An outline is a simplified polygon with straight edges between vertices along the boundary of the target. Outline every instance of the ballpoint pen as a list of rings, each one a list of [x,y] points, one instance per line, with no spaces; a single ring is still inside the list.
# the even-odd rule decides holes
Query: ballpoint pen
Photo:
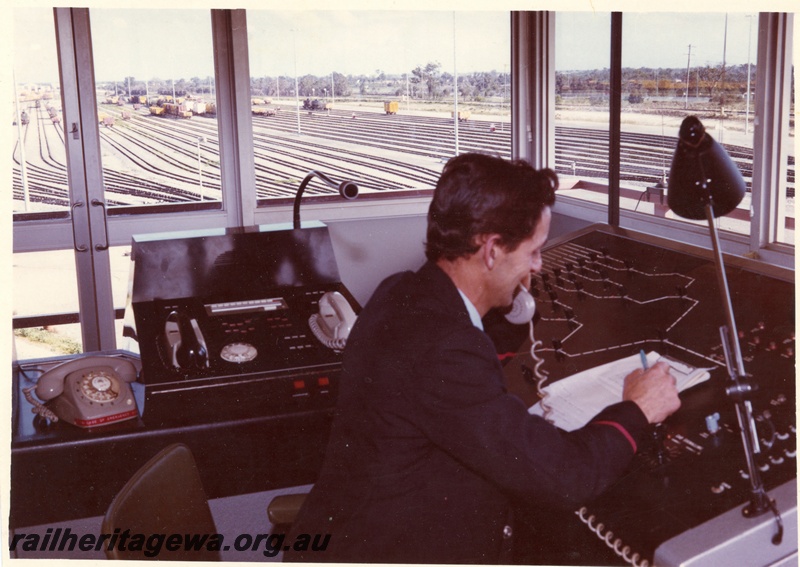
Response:
[[[643,349],[640,352],[641,361],[643,369],[646,370],[649,368],[648,364],[647,357]]]

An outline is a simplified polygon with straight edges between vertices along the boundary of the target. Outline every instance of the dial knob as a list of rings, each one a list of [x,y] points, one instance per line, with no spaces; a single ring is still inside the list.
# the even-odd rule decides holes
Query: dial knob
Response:
[[[235,363],[242,363],[251,361],[257,357],[257,350],[254,346],[247,343],[238,342],[225,345],[221,351],[220,355],[223,360]]]

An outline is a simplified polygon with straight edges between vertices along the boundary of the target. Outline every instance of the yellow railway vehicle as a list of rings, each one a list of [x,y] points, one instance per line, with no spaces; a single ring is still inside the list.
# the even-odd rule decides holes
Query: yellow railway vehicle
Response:
[[[399,105],[398,101],[385,101],[384,104],[384,110],[387,115],[392,115],[398,113]]]

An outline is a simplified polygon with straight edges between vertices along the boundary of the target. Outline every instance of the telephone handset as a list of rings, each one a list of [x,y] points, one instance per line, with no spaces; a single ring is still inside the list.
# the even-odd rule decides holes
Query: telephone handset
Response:
[[[198,368],[209,367],[210,363],[208,349],[202,332],[196,319],[188,317],[176,311],[171,311],[166,319],[162,338],[163,350],[167,365],[175,369]]]
[[[543,410],[543,418],[552,423],[551,413],[552,409],[547,400],[547,391],[543,388],[549,374],[542,367],[544,360],[536,351],[542,346],[542,341],[535,339],[533,319],[536,307],[534,298],[524,286],[520,283],[519,290],[513,301],[511,309],[505,316],[508,321],[514,324],[528,324],[531,344],[529,353],[534,362],[533,372],[536,379],[537,392],[541,400],[540,403]]]
[[[309,319],[309,325],[316,338],[326,346],[337,351],[343,350],[350,332],[355,322],[357,317],[352,307],[343,295],[338,291],[324,293],[318,302],[319,312],[312,315]]]
[[[534,298],[524,286],[520,284],[518,292],[514,298],[510,311],[505,314],[506,319],[513,324],[526,324],[531,322],[535,314],[536,307]]]
[[[61,363],[44,373],[38,380],[36,386],[24,389],[25,398],[33,405],[32,411],[53,421],[62,419],[79,427],[95,427],[138,417],[139,413],[133,393],[129,383],[137,379],[137,367],[130,361],[119,357],[101,356],[87,356]],[[37,398],[48,405],[45,405],[32,397],[31,392],[35,389]]]

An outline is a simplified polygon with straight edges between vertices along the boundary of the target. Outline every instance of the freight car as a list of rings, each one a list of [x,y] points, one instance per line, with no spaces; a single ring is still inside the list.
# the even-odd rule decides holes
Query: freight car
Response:
[[[384,110],[387,115],[393,115],[397,113],[399,108],[399,104],[398,101],[385,101],[384,104]]]
[[[318,99],[312,99],[306,98],[303,102],[303,109],[311,111],[322,110],[328,110],[332,109],[332,105],[329,103],[323,102]]]

